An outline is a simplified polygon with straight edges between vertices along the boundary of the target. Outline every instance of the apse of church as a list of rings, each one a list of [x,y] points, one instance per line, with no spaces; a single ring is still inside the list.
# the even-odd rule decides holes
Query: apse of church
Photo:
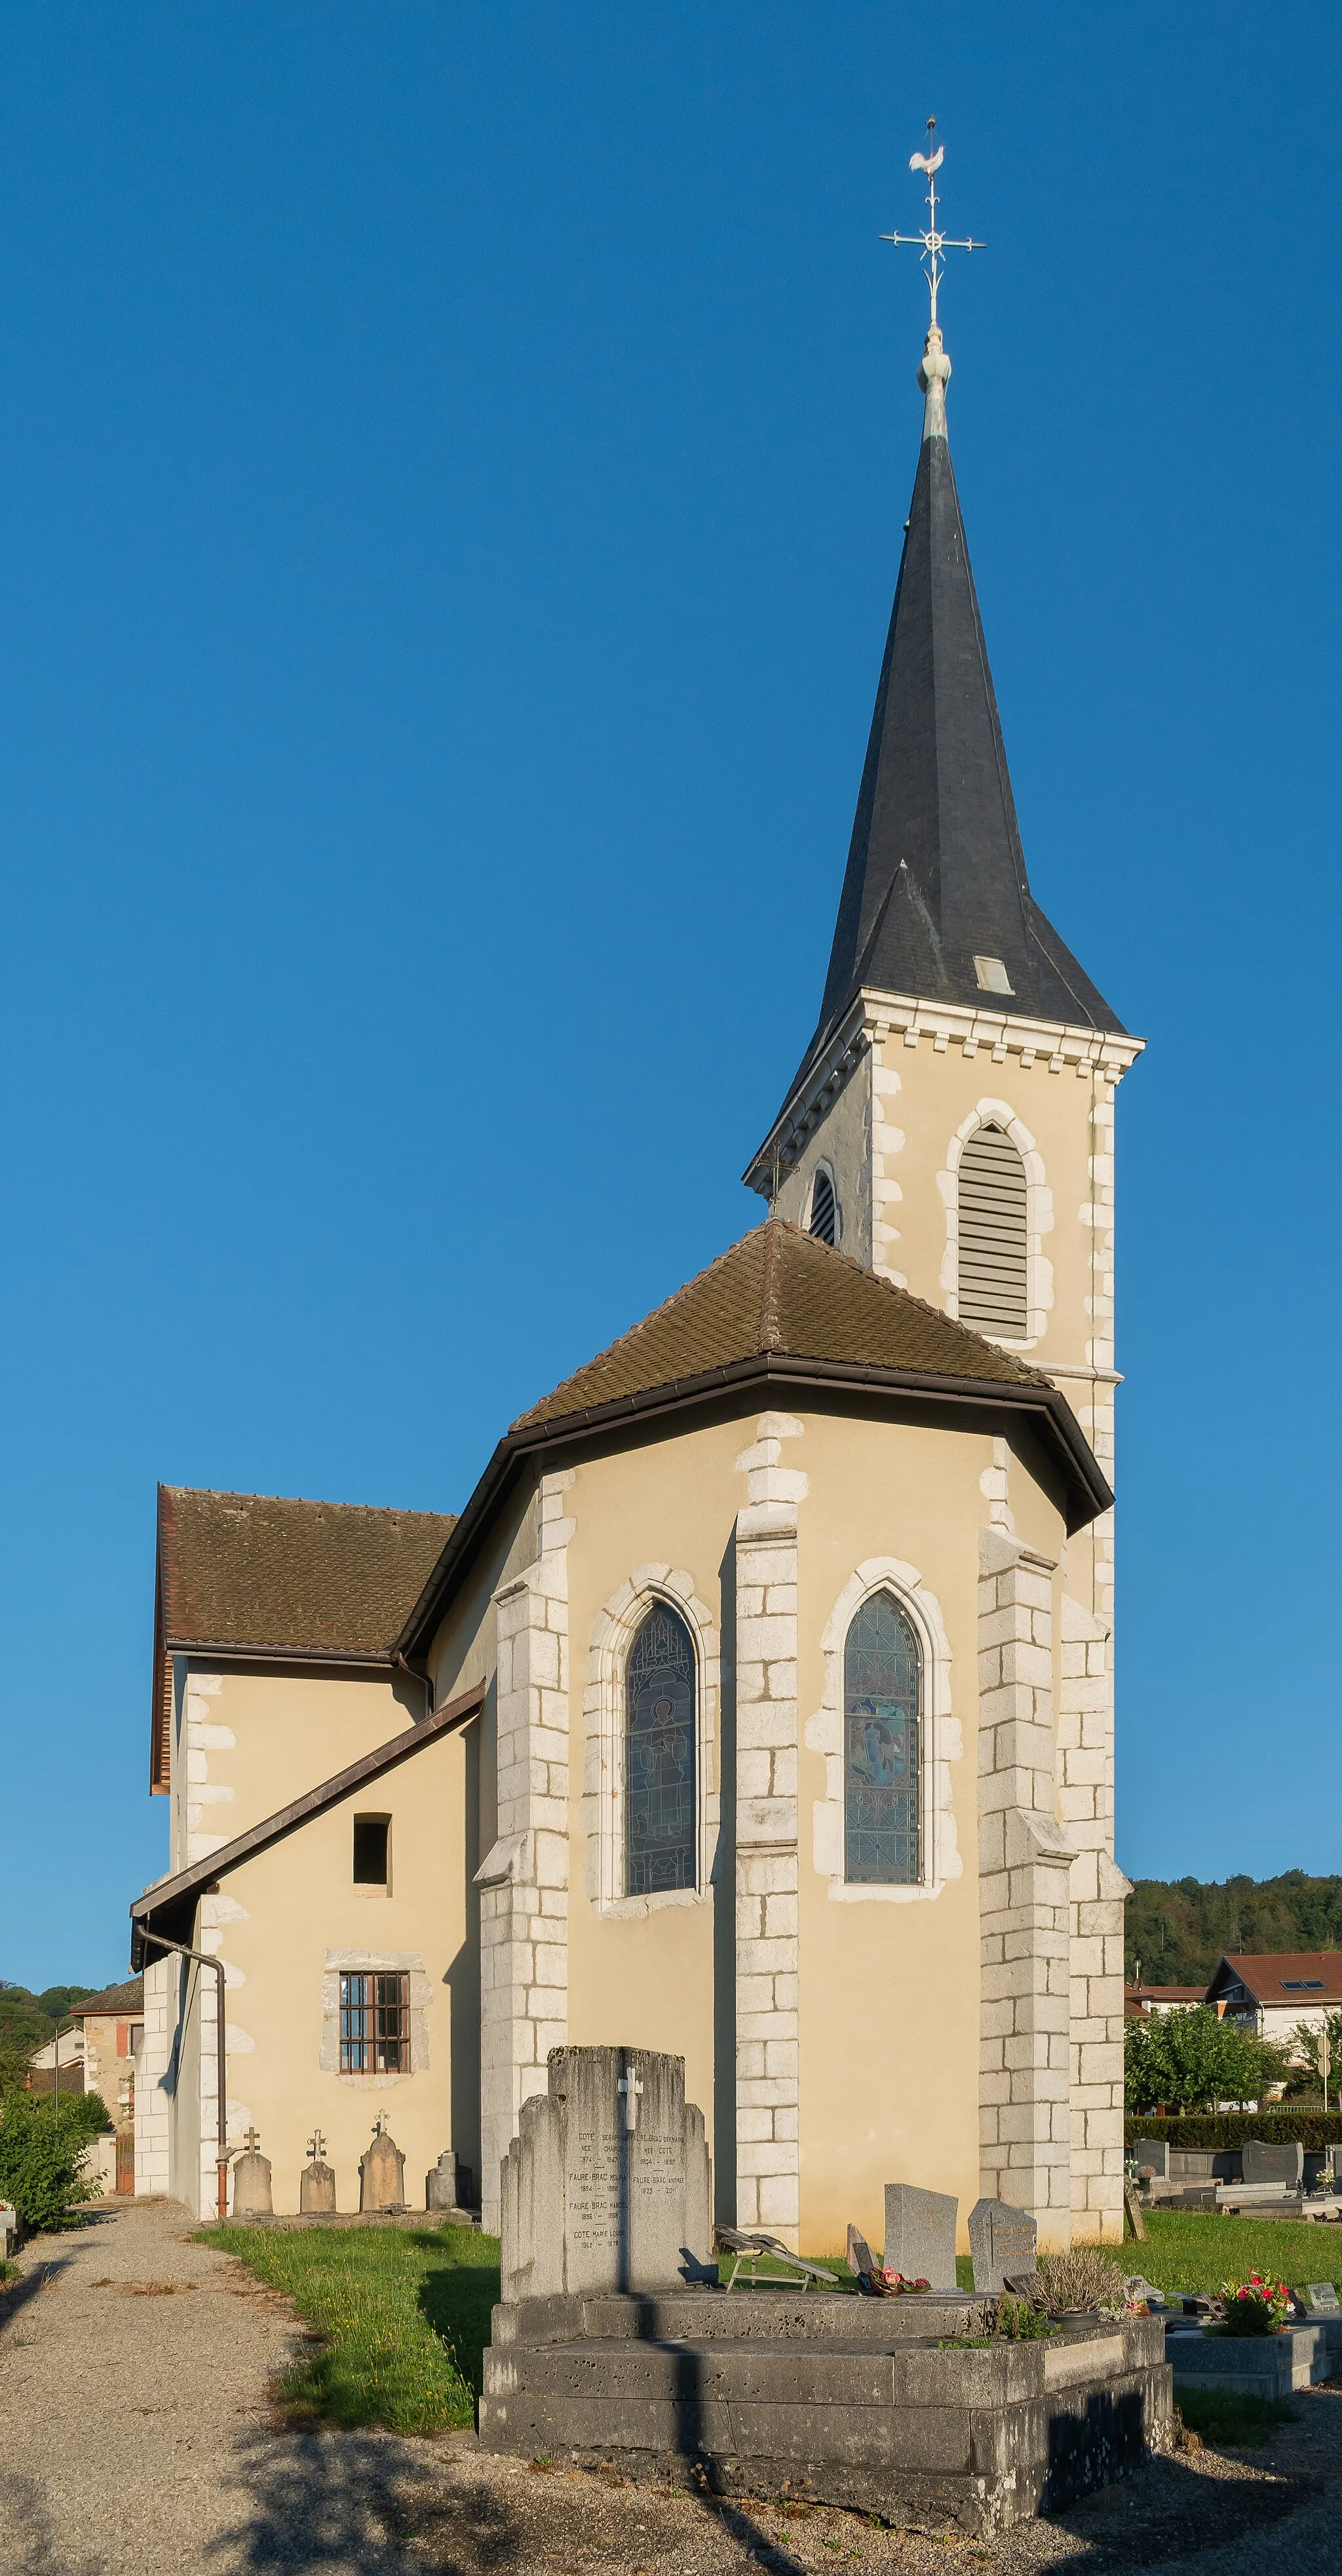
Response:
[[[818,1027],[746,1176],[768,1205],[764,1222],[506,1431],[459,1518],[166,1492],[161,1499],[153,1775],[174,1805],[172,1872],[131,1909],[147,1975],[142,2187],[211,2192],[220,2064],[229,2141],[256,2127],[272,2166],[276,2209],[294,2206],[310,2136],[323,2136],[339,2192],[366,2153],[373,2108],[416,2174],[454,2159],[497,2224],[501,2166],[554,2050],[584,2043],[675,2053],[708,2124],[716,2216],[816,2253],[842,2245],[849,2220],[879,2240],[887,2183],[1024,2206],[1046,2246],[1122,2230],[1122,1880],[1113,1858],[1113,1126],[1116,1085],[1139,1051],[1030,893],[946,433],[949,370],[935,311],[920,371],[924,434]],[[212,2015],[216,1959],[229,1996],[222,2042]]]

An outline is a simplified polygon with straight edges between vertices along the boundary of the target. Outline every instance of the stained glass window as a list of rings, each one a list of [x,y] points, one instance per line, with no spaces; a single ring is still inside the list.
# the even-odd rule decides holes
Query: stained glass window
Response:
[[[693,1640],[683,1620],[666,1604],[657,1603],[646,1617],[631,1646],[626,1670],[626,1892],[631,1895],[694,1887],[697,1882],[695,1839],[696,1780],[695,1719],[696,1672]]]
[[[919,1748],[921,1705],[921,1658],[913,1626],[890,1593],[878,1592],[861,1607],[848,1630],[845,1653],[845,1778],[846,1880],[857,1883],[916,1883],[919,1876]]]

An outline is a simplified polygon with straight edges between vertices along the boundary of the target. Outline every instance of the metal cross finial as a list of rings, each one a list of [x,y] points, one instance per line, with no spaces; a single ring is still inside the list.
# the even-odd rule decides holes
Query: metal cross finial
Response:
[[[945,268],[942,253],[949,247],[971,249],[986,247],[985,243],[971,239],[951,240],[938,229],[935,178],[944,158],[944,144],[933,149],[936,118],[927,119],[928,147],[926,153],[916,153],[910,157],[909,169],[924,171],[928,181],[927,203],[929,216],[928,227],[916,235],[902,235],[896,232],[880,237],[894,244],[920,246],[923,255],[920,263],[928,282],[930,295],[930,328],[938,328],[938,287]]]
[[[311,2162],[317,2162],[323,2160],[326,2152],[326,2143],[320,2130],[315,2130],[309,2142],[308,2151]]]
[[[624,2123],[626,2131],[631,2134],[635,2131],[637,2120],[637,2102],[645,2089],[634,2067],[627,2065],[625,2073],[618,2079],[617,2090],[624,2100]]]
[[[373,2137],[388,2133],[388,2128],[387,2116],[384,2110],[379,2110],[373,2129]]]
[[[250,2125],[245,2133],[244,2146],[247,2151],[253,2153],[258,2152],[260,2145],[260,2136],[254,2125]]]

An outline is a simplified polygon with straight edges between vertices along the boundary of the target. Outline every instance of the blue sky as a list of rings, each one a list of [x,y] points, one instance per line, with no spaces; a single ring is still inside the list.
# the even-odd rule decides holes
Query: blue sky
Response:
[[[3,857],[3,1783],[0,1972],[35,1984],[121,1972],[128,1896],[165,1865],[165,1808],[145,1796],[155,1480],[438,1508],[459,1506],[505,1422],[756,1220],[738,1177],[814,1024],[916,454],[922,293],[911,260],[877,239],[919,213],[906,157],[939,114],[949,223],[990,245],[947,282],[952,438],[1033,883],[1065,937],[1149,1049],[1120,1096],[1121,1860],[1144,1874],[1339,1869],[1337,1203],[1339,365],[1337,153],[1342,20],[1325,6],[1012,7],[511,5],[35,6],[0,7],[0,851]]]

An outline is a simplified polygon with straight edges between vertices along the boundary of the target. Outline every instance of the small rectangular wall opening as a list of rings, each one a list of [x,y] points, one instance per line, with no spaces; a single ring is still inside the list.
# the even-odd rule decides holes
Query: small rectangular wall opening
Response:
[[[390,1816],[385,1815],[357,1815],[353,1821],[353,1880],[355,1893],[371,1896],[384,1896],[390,1893]]]

